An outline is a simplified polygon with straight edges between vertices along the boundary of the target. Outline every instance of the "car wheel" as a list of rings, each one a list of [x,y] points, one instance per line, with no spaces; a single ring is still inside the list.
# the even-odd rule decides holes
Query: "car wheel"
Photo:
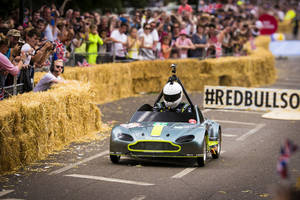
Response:
[[[114,155],[110,155],[110,159],[112,163],[116,164],[119,163],[120,159],[120,156]]]
[[[203,157],[199,157],[197,158],[197,162],[199,166],[200,167],[204,167],[206,162],[207,156],[207,147],[206,138],[205,136],[203,143]]]
[[[212,158],[214,159],[218,159],[220,155],[221,151],[221,147],[222,137],[221,130],[219,130],[219,134],[218,141],[217,149],[215,153],[216,154],[212,154]]]

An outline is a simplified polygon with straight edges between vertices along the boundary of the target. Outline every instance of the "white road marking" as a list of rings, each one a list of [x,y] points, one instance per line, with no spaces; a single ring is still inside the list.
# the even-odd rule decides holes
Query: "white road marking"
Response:
[[[264,127],[266,124],[258,124],[255,128],[249,131],[238,138],[237,137],[236,141],[243,141],[249,136],[254,134]]]
[[[299,85],[299,81],[298,83],[294,82],[276,82],[275,85],[284,86],[294,86],[295,84],[295,86]]]
[[[17,199],[13,198],[9,198],[7,199],[0,199],[3,200],[26,200],[24,199]]]
[[[14,191],[15,190],[2,190],[4,191],[0,191],[0,197],[4,196]]]
[[[221,150],[221,154],[224,154],[226,151]]]
[[[223,123],[229,123],[236,124],[245,125],[254,126],[258,124],[254,123],[244,122],[234,121],[220,120],[215,120],[215,121]]]
[[[137,196],[131,199],[132,200],[142,200],[146,198],[146,196],[144,195],[137,195]]]
[[[96,180],[111,182],[115,182],[120,183],[130,184],[144,186],[151,186],[155,185],[151,183],[141,182],[126,180],[122,179],[110,178],[98,176],[83,175],[77,174],[72,174],[68,175],[64,175],[66,176],[80,178]]]
[[[197,168],[187,168],[178,173],[171,177],[174,178],[181,178],[191,172],[195,170]]]
[[[73,164],[71,164],[67,166],[60,169],[54,171],[48,174],[51,175],[56,175],[60,173],[64,172],[79,165],[90,161],[97,158],[105,155],[109,153],[108,149],[107,151],[105,151],[90,157],[82,160],[82,161],[77,162]]]
[[[238,135],[228,134],[222,134],[222,136],[227,137],[236,137]]]

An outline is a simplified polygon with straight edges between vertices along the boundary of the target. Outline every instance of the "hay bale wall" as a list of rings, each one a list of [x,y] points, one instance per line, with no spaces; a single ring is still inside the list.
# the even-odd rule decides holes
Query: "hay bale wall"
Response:
[[[29,93],[12,97],[12,98],[0,102],[0,173],[10,171],[44,157],[54,150],[60,149],[65,145],[79,138],[99,130],[101,126],[101,121],[100,112],[96,105],[90,103],[94,97],[94,93],[88,84],[84,84],[77,82],[72,82],[67,84],[60,84],[56,87],[46,92],[36,93]]]

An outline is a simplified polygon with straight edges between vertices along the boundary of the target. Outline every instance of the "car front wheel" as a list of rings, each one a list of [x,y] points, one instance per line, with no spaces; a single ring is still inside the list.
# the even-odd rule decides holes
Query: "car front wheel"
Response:
[[[197,162],[199,166],[200,167],[204,167],[206,162],[207,156],[207,147],[206,138],[205,136],[203,143],[203,157],[199,157],[197,158]]]
[[[112,163],[116,164],[119,163],[120,159],[120,156],[114,155],[110,155],[110,159]]]

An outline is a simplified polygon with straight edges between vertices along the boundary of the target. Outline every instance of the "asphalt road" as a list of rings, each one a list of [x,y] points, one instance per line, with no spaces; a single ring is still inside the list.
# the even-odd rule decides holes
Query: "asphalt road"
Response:
[[[276,188],[282,185],[294,185],[300,174],[300,151],[296,152],[291,158],[289,165],[290,179],[283,181],[276,172],[276,166],[280,148],[288,137],[300,146],[300,121],[278,120],[265,119],[260,116],[264,113],[255,112],[214,110],[203,110],[205,117],[218,121],[222,125],[223,133],[222,156],[217,160],[210,159],[204,168],[200,168],[191,160],[149,160],[122,158],[120,164],[116,165],[111,163],[108,156],[108,139],[87,143],[71,145],[68,149],[50,156],[47,160],[42,161],[13,174],[0,177],[0,199],[32,199],[36,200],[47,199],[103,199],[113,200],[120,199],[124,200],[177,199],[203,199],[207,200],[224,199],[272,199]],[[153,103],[158,94],[150,94],[125,99],[100,106],[103,116],[103,121],[111,125],[126,122],[139,106],[145,103]],[[286,60],[277,60],[276,65],[278,69],[278,80],[275,85],[265,87],[300,89],[300,68],[299,64],[300,58],[290,58]],[[191,93],[191,99],[196,104],[202,105],[202,93]]]

